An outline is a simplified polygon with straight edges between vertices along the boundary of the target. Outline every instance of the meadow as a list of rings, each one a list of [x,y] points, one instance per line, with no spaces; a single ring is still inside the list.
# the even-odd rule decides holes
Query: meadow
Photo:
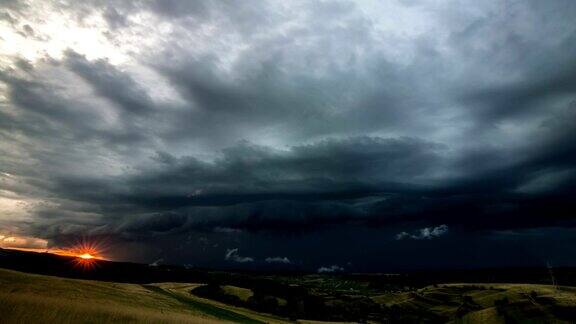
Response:
[[[437,283],[421,286],[411,284],[401,277],[381,275],[375,276],[334,275],[276,275],[238,274],[221,272],[211,273],[209,282],[126,283],[66,278],[0,269],[0,322],[5,323],[281,323],[295,322],[302,323],[332,322],[409,323],[573,323],[576,318],[576,287],[515,283]]]
[[[224,322],[243,323],[260,323],[266,321],[268,317],[260,315],[261,320],[255,320],[247,316],[213,305],[211,301],[202,301],[193,296],[180,296],[156,286],[71,279],[24,273],[8,270],[0,269],[0,311],[2,323],[220,323]]]

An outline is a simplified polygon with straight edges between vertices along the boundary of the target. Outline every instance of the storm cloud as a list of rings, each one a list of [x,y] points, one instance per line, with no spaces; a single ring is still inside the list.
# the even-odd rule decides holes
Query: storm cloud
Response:
[[[412,251],[419,244],[427,244],[437,255],[431,263],[453,265],[465,252],[447,251],[447,241],[452,240],[478,254],[497,245],[511,248],[509,236],[526,249],[558,230],[568,239],[575,224],[576,132],[576,3],[566,0],[509,2],[493,1],[309,1],[277,2],[97,1],[3,1],[0,10],[0,238],[14,238],[20,246],[57,248],[84,237],[105,240],[119,247],[111,258],[213,266],[287,264],[300,259],[304,268],[315,270],[327,264],[346,264],[346,269],[383,270],[386,265],[427,266],[401,258],[391,263],[381,251]],[[356,243],[337,254],[343,236]]]

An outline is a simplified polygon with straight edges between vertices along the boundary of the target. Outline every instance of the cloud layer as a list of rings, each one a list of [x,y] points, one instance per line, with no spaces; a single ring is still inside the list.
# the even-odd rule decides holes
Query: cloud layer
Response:
[[[464,247],[480,249],[476,240],[507,245],[504,233],[571,231],[574,225],[576,164],[576,29],[576,3],[566,0],[509,2],[493,1],[305,1],[246,3],[227,1],[90,1],[6,1],[0,4],[0,224],[0,235],[24,242],[47,242],[47,246],[61,247],[83,236],[107,241],[118,246],[116,257],[149,262],[161,258],[168,262],[218,266],[257,260],[278,264],[300,259],[310,270],[331,263],[359,265],[378,270],[391,263],[384,256],[373,260],[351,247],[346,254],[328,253],[346,236],[371,255],[380,255],[382,246],[402,250],[447,232]],[[452,262],[440,241],[436,251],[447,256],[430,262]],[[532,246],[534,235],[520,235],[521,246]],[[254,257],[238,256],[239,249]]]

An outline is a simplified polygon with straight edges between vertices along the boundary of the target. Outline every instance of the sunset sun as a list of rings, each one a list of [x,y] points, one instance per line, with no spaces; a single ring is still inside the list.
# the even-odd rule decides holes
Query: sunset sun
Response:
[[[107,249],[106,245],[103,241],[90,239],[83,239],[66,249],[59,250],[56,254],[73,257],[72,264],[75,267],[85,271],[93,270],[100,266],[100,262],[108,260],[106,253]]]
[[[80,269],[85,271],[94,270],[98,265],[98,261],[103,259],[99,258],[96,253],[92,252],[90,253],[86,252],[83,252],[76,254],[76,258],[72,261],[74,266]]]
[[[86,253],[78,255],[79,258],[88,260],[90,259],[94,259],[94,256],[88,253]]]

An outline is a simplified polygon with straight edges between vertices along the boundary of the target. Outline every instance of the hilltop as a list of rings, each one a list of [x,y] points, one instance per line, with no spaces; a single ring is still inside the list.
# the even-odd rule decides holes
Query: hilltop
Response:
[[[576,288],[565,285],[574,269],[569,268],[557,269],[557,276],[562,285],[557,287],[545,284],[549,279],[545,269],[501,269],[494,271],[480,270],[386,274],[328,274],[231,272],[202,269],[188,269],[176,266],[157,266],[96,260],[96,266],[89,271],[71,267],[72,258],[48,254],[6,250],[0,250],[0,267],[45,274],[41,275],[0,269],[0,311],[3,315],[3,321],[11,323],[33,323],[46,318],[52,323],[71,323],[88,319],[97,324],[111,321],[168,323],[254,322],[325,321],[345,322],[468,323],[548,322],[562,323],[576,319]]]

